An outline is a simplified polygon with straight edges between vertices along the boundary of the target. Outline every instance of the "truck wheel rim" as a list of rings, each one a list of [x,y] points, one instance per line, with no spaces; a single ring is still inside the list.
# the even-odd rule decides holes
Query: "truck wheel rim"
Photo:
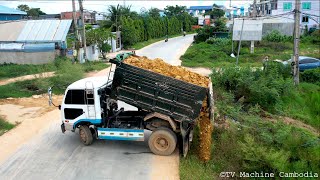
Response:
[[[82,130],[80,130],[80,137],[83,142],[86,142],[86,138],[87,139],[84,131]]]
[[[169,147],[169,143],[166,138],[160,137],[159,137],[154,141],[154,145],[158,150],[162,151],[166,151]]]

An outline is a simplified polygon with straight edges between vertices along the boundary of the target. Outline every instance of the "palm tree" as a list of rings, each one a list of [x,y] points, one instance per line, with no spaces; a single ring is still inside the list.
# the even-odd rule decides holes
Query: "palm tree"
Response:
[[[112,31],[118,31],[121,24],[120,21],[121,17],[129,17],[134,18],[138,17],[138,14],[136,12],[132,12],[131,10],[131,6],[122,6],[118,4],[117,6],[111,5],[109,6],[108,10],[110,14],[109,17],[110,17],[110,21],[113,23],[112,27]]]

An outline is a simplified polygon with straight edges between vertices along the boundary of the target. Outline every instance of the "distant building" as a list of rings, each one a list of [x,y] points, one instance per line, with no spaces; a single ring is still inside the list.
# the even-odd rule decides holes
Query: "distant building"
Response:
[[[84,14],[84,22],[87,24],[95,24],[96,22],[96,14],[95,12],[91,12],[85,11]],[[60,16],[61,20],[65,19],[69,19],[72,20],[73,18],[73,12],[61,12]],[[78,11],[77,10],[76,15],[77,20],[81,19],[80,18],[80,12]]]
[[[2,23],[0,23],[0,64],[5,63],[28,64],[38,64],[47,63],[54,60],[57,55],[64,55],[66,48],[66,37],[71,25],[72,20],[28,20],[24,21],[17,21]]]
[[[46,14],[44,15],[39,15],[38,19],[42,20],[43,19],[54,19],[59,20],[60,18],[60,14]]]
[[[27,13],[23,11],[18,10],[11,8],[5,7],[7,6],[1,6],[0,4],[0,21],[4,21],[19,20],[24,19],[25,16],[27,16]]]
[[[257,8],[258,16],[271,16],[283,14],[292,12],[295,8],[295,0],[258,0],[257,4]],[[300,22],[302,27],[307,26],[308,28],[318,26],[319,28],[320,14],[320,1],[318,0],[301,0],[301,13]],[[293,19],[294,17],[293,13],[288,15],[283,15],[283,20]],[[253,5],[251,5],[251,10],[253,7]]]
[[[195,17],[202,16],[206,13],[210,11],[212,11],[212,6],[191,6],[189,7],[191,8],[187,9],[189,14]]]

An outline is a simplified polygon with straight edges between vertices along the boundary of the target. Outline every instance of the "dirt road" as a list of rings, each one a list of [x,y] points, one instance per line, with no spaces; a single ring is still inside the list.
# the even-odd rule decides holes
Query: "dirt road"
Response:
[[[10,122],[19,123],[17,127],[6,133],[0,137],[0,179],[179,179],[179,154],[177,150],[173,155],[166,157],[157,156],[151,153],[147,145],[147,142],[150,132],[146,131],[146,141],[142,142],[124,141],[95,141],[93,145],[89,146],[84,146],[80,141],[77,133],[68,132],[62,135],[60,128],[60,111],[48,106],[46,97],[35,97],[31,98],[9,99],[0,101],[0,114],[5,116]],[[167,43],[160,42],[146,47],[137,52],[138,55],[156,56],[163,59],[167,62],[175,65],[179,65],[179,57],[185,51],[192,41],[192,36],[187,36],[170,39]],[[92,76],[107,75],[108,69],[89,75]],[[126,109],[135,108],[120,102],[120,106]],[[62,96],[55,96],[55,102],[61,101]],[[162,53],[165,49],[166,53]]]

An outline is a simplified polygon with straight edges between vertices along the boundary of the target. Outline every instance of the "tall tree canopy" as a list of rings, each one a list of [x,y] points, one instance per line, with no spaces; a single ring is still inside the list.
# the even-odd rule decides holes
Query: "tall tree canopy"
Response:
[[[155,18],[160,18],[160,10],[157,8],[151,8],[150,10],[149,8],[148,14],[150,17]]]
[[[174,16],[178,16],[184,13],[185,11],[186,13],[186,8],[187,10],[186,6],[181,6],[175,5],[177,6],[165,6],[167,7],[163,9],[166,11],[164,12],[166,16],[170,17]]]
[[[17,9],[22,11],[27,12],[31,9],[30,8],[28,5],[22,4],[20,5],[19,6],[18,4]]]
[[[225,13],[224,10],[221,9],[218,5],[214,4],[213,5],[213,10],[212,10],[207,13],[206,14],[206,15],[210,15],[210,18],[215,19],[217,19],[223,17]]]
[[[47,13],[44,13],[44,12],[39,9],[41,8],[31,8],[27,5],[23,4],[19,5],[18,4],[17,9],[18,9],[22,11],[28,12],[27,13],[27,15],[32,17],[34,19],[38,18],[40,14],[41,15],[45,15]]]
[[[138,18],[139,16],[137,12],[131,11],[131,6],[122,6],[118,4],[117,6],[111,5],[110,5],[108,9],[109,13],[110,13],[109,18],[112,23],[112,31],[116,31],[118,26],[119,28],[121,25],[121,21],[120,21],[122,17],[125,17]]]

